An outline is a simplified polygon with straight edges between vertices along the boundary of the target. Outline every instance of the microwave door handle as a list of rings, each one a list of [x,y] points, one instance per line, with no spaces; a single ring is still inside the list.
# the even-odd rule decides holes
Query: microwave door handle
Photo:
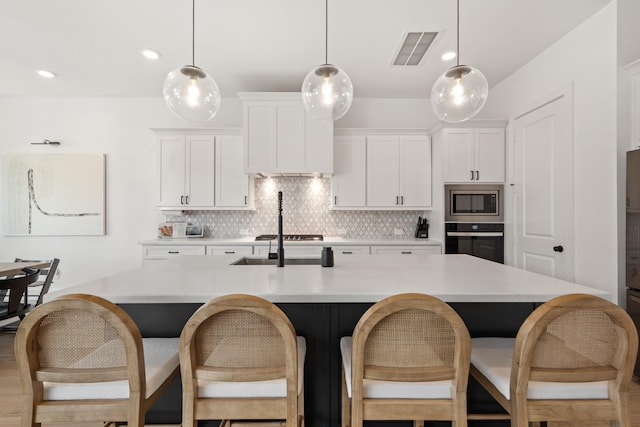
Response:
[[[447,232],[447,236],[450,237],[501,237],[505,236],[503,232]]]

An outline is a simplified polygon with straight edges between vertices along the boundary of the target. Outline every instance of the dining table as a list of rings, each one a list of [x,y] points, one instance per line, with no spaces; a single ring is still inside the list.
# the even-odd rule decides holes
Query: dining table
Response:
[[[38,269],[47,267],[51,264],[47,261],[29,261],[27,262],[0,262],[0,277],[14,275],[19,273],[25,268],[33,268]]]

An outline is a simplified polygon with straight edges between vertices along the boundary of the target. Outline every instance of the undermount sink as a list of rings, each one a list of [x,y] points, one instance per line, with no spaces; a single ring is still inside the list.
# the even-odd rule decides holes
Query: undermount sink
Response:
[[[240,265],[244,266],[255,265],[277,265],[277,259],[255,258],[243,257],[231,263],[230,265]],[[285,265],[321,265],[321,258],[285,258]]]

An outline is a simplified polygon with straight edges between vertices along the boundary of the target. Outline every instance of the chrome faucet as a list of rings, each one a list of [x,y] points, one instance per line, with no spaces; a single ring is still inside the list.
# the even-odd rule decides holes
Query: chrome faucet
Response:
[[[277,267],[284,267],[285,264],[284,259],[283,236],[283,228],[282,205],[282,191],[278,191],[278,233],[277,238],[278,242],[277,257]]]

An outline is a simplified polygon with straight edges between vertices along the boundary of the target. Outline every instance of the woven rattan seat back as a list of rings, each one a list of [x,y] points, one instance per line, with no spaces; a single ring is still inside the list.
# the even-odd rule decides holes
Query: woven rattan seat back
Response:
[[[285,314],[275,305],[261,298],[249,295],[234,294],[213,299],[198,309],[183,328],[180,339],[180,360],[183,388],[183,427],[195,427],[198,420],[245,420],[249,419],[286,420],[287,427],[296,427],[303,417],[303,392],[299,390],[297,338],[293,326]],[[255,396],[250,389],[257,387],[254,382],[267,382],[270,380],[286,384],[284,395]],[[229,390],[221,384],[237,383],[231,396],[220,390]]]
[[[537,340],[533,353],[531,363],[532,368],[586,368],[598,366],[608,366],[613,364],[613,360],[618,350],[619,339],[617,331],[618,328],[605,312],[599,310],[587,309],[585,310],[575,310],[561,315],[549,323]]]
[[[343,381],[351,381],[351,402],[347,395],[347,386],[343,385],[343,427],[351,420],[351,427],[361,427],[363,420],[413,420],[420,426],[424,420],[452,420],[457,427],[466,426],[466,392],[469,368],[470,340],[468,330],[459,315],[446,303],[436,298],[422,294],[399,294],[382,300],[371,307],[363,314],[356,326],[351,341],[351,378],[344,378]],[[395,382],[394,388],[403,383],[424,383],[416,387],[430,388],[426,383],[437,382],[446,390],[433,397],[427,391],[408,396],[402,392],[397,397],[377,398],[366,396],[365,387],[381,387],[377,393],[384,393],[385,382]]]
[[[403,368],[454,366],[455,334],[452,326],[446,318],[439,314],[422,309],[404,309],[390,314],[379,321],[372,329],[365,344],[364,355],[364,366]]]
[[[203,322],[197,330],[195,338],[196,364],[200,366],[215,368],[266,368],[281,367],[282,371],[280,377],[284,376],[285,358],[285,348],[283,339],[277,328],[269,321],[259,314],[243,310],[229,310],[214,315]]]

